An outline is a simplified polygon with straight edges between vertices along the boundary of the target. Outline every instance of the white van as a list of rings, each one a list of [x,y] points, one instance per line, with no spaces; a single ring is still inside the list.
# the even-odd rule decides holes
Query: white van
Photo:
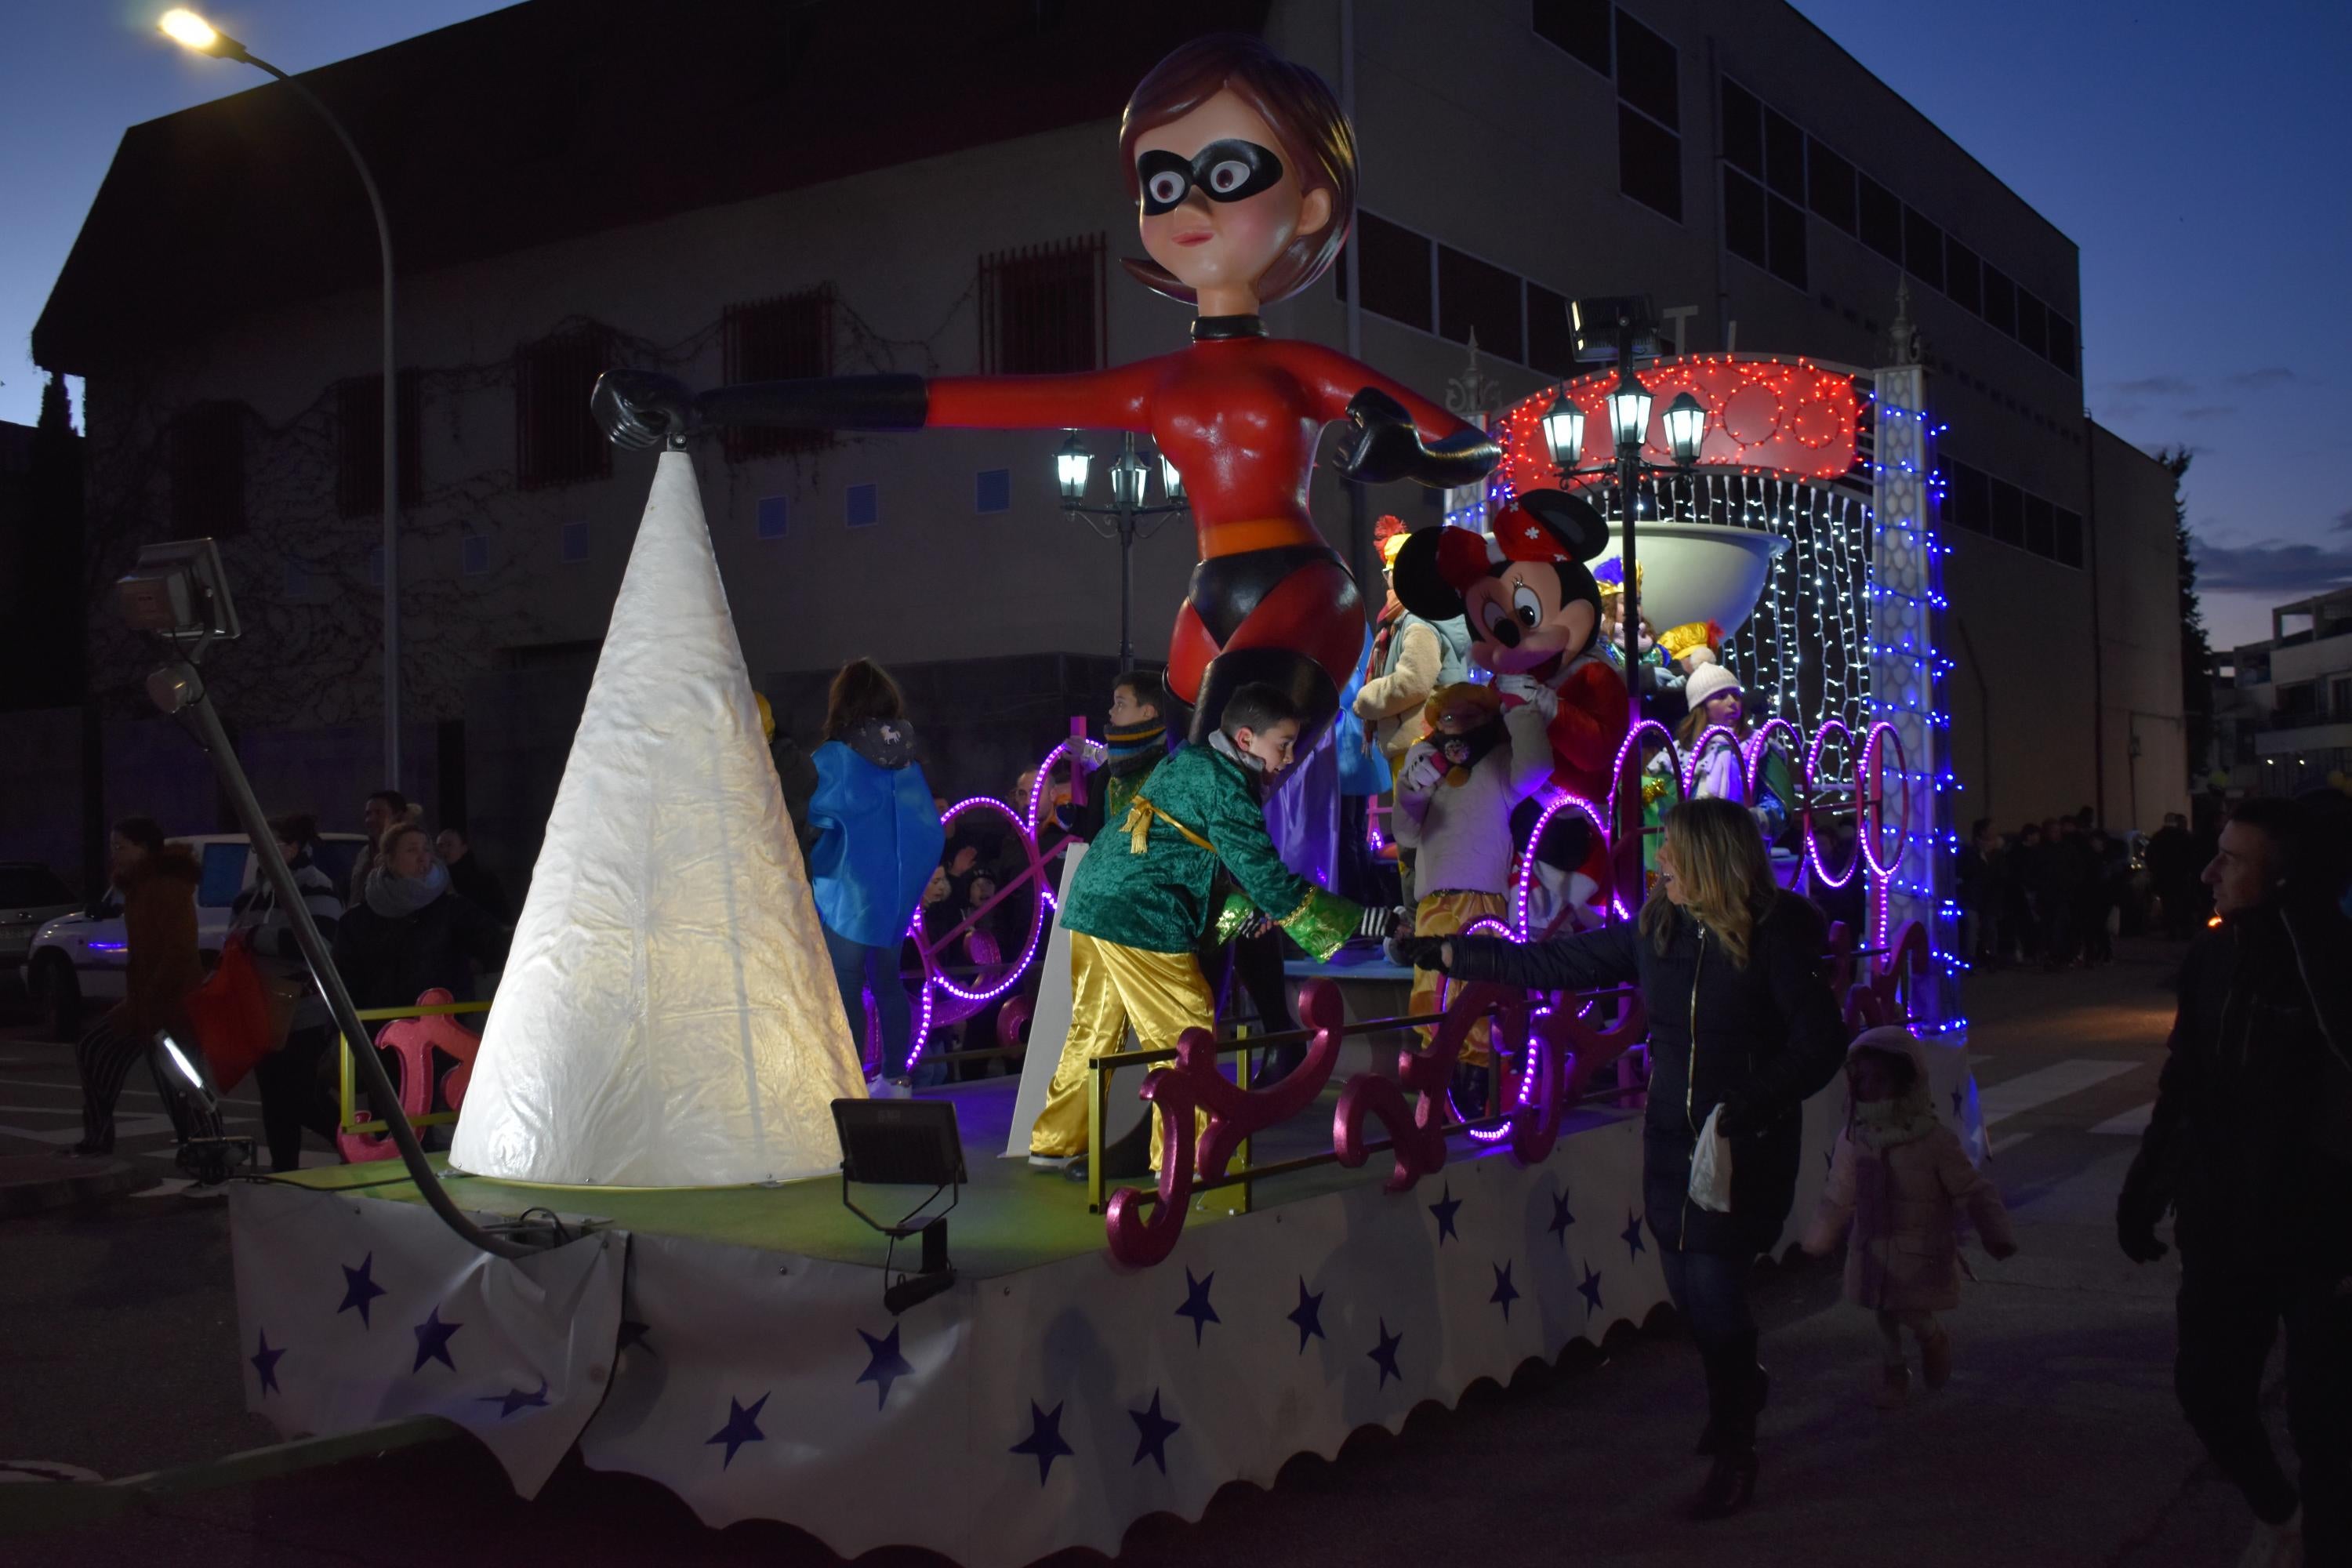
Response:
[[[110,886],[100,902],[88,911],[56,919],[37,930],[32,941],[26,973],[27,990],[54,1039],[69,1042],[79,1034],[87,1007],[109,1005],[124,996],[127,957],[120,894]],[[170,841],[194,852],[202,870],[197,894],[198,942],[207,963],[215,959],[226,937],[235,902],[260,874],[249,840],[243,835],[174,836]],[[367,843],[363,834],[326,833],[312,849],[313,860],[341,891],[347,887],[352,868]]]

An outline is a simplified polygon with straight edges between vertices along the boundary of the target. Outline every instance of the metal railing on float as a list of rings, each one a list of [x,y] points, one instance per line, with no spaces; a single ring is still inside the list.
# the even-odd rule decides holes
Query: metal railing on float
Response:
[[[1591,1086],[1601,1071],[1646,1046],[1647,1017],[1639,995],[1628,987],[1580,994],[1545,1006],[1516,988],[1483,983],[1462,984],[1442,1013],[1348,1023],[1338,985],[1318,978],[1302,989],[1299,1011],[1307,1026],[1283,1034],[1221,1040],[1206,1028],[1187,1030],[1174,1048],[1108,1053],[1089,1064],[1087,1178],[1090,1209],[1104,1214],[1108,1249],[1123,1265],[1150,1267],[1171,1255],[1197,1194],[1239,1187],[1241,1213],[1251,1205],[1253,1184],[1325,1166],[1359,1169],[1376,1152],[1393,1152],[1385,1191],[1402,1194],[1444,1166],[1452,1136],[1488,1134],[1517,1164],[1538,1163],[1551,1153],[1566,1112],[1589,1100],[1638,1094],[1647,1079],[1621,1070],[1619,1084],[1595,1096]],[[1849,1029],[1912,1022],[1912,983],[1930,971],[1930,949],[1925,927],[1912,922],[1883,947],[1859,948],[1843,924],[1833,927],[1826,960]],[[1342,1041],[1351,1037],[1434,1026],[1428,1047],[1401,1048],[1395,1078],[1365,1071],[1349,1076],[1338,1094],[1330,1150],[1256,1165],[1253,1161],[1255,1135],[1294,1118],[1318,1100],[1337,1068]],[[1110,1191],[1102,1169],[1112,1072],[1135,1065],[1151,1068],[1139,1094],[1160,1115],[1158,1174],[1154,1186]],[[1450,1099],[1454,1068],[1474,1026],[1490,1020],[1491,1089],[1486,1115],[1463,1119]],[[1292,1044],[1307,1045],[1304,1060],[1267,1089],[1250,1084],[1249,1052]],[[1218,1061],[1237,1056],[1236,1078],[1226,1079]],[[1381,1122],[1388,1136],[1367,1138],[1369,1121]]]

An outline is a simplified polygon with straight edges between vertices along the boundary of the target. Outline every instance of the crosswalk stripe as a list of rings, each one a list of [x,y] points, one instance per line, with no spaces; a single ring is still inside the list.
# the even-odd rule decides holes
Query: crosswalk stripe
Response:
[[[2150,1122],[2155,1107],[2152,1101],[2101,1122],[2089,1130],[2093,1134],[2138,1137],[2144,1133]]]
[[[1979,1090],[1979,1100],[1983,1124],[1990,1126],[2068,1097],[2113,1078],[2137,1069],[2142,1063],[2105,1059],[2069,1059]]]

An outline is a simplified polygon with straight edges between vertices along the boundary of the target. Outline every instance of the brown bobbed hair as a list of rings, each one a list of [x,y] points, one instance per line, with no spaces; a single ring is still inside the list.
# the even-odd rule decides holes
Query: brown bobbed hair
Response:
[[[1330,198],[1330,217],[1321,230],[1297,236],[1257,279],[1256,293],[1261,306],[1285,299],[1308,287],[1330,267],[1351,230],[1356,206],[1356,153],[1352,129],[1330,87],[1313,70],[1280,58],[1260,37],[1225,32],[1198,38],[1171,52],[1135,87],[1122,117],[1119,147],[1129,201],[1141,199],[1134,150],[1140,136],[1182,118],[1227,88],[1265,120],[1280,144],[1277,150],[1298,179],[1302,195],[1322,189]],[[1195,291],[1148,258],[1122,258],[1122,266],[1153,291],[1191,304],[1198,303]]]
[[[869,659],[860,658],[844,665],[831,683],[824,735],[826,740],[838,740],[868,720],[896,720],[903,717],[904,706],[900,690],[887,671]]]
[[[1665,846],[1672,855],[1677,878],[1685,886],[1689,912],[1721,941],[1737,968],[1747,967],[1754,930],[1779,892],[1759,828],[1748,808],[1737,802],[1713,798],[1681,801],[1664,818]],[[1645,903],[1639,917],[1641,930],[1662,956],[1670,945],[1675,920],[1673,902],[1661,890]]]

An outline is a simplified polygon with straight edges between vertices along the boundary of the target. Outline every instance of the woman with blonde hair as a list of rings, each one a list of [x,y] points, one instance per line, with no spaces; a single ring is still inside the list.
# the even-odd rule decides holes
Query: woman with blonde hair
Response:
[[[1778,1242],[1792,1202],[1801,1148],[1801,1102],[1835,1079],[1843,1065],[1848,1036],[1825,976],[1826,921],[1813,904],[1776,886],[1754,818],[1736,801],[1700,798],[1683,803],[1667,818],[1657,866],[1661,894],[1645,904],[1637,921],[1530,946],[1498,938],[1391,939],[1393,956],[1465,981],[1487,981],[1546,991],[1587,991],[1638,984],[1649,1017],[1652,1068],[1643,1140],[1645,1207],[1671,1297],[1688,1325],[1706,1370],[1710,1415],[1699,1447],[1714,1463],[1691,1510],[1697,1519],[1719,1518],[1747,1505],[1756,1479],[1755,1425],[1769,1383],[1756,1359],[1758,1334],[1745,1285],[1754,1258]],[[1714,1213],[1688,1198],[1690,1169],[1700,1130],[1719,1108],[1718,1129],[1733,1148],[1729,1211]]]

